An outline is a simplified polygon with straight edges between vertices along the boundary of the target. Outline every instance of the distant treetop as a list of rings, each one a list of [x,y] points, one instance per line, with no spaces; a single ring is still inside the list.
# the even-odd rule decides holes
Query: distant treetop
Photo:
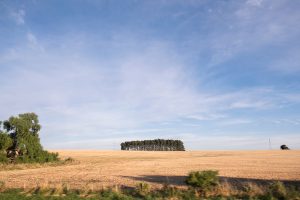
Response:
[[[284,144],[280,146],[281,150],[290,150],[288,146]]]
[[[184,145],[182,141],[180,140],[171,140],[159,139],[156,139],[152,140],[146,140],[138,141],[140,140],[134,141],[128,141],[121,143],[121,150],[125,150],[142,151],[185,151]]]

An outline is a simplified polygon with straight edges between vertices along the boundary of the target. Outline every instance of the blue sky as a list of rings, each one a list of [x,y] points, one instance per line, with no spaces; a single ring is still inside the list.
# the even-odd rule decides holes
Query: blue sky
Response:
[[[183,140],[187,149],[268,149],[268,141],[270,137],[273,149],[285,144],[294,149],[300,149],[300,1],[290,0],[231,0],[133,1],[98,1],[88,0],[40,1],[36,0],[26,1],[2,0],[0,4],[0,119],[4,120],[10,116],[25,112],[37,112],[43,127],[40,135],[44,146],[50,149],[119,149],[119,143],[126,140],[167,138]]]

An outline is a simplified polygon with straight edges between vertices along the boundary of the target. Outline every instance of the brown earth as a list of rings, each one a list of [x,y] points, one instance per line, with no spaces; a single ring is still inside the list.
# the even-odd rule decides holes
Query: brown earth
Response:
[[[192,170],[219,170],[220,176],[230,180],[248,180],[261,181],[272,180],[293,181],[300,182],[300,150],[282,151],[272,150],[270,151],[197,151],[175,152],[154,152],[120,151],[58,151],[62,158],[72,157],[77,161],[71,164],[52,166],[41,166],[38,168],[32,168],[17,170],[0,170],[0,181],[5,182],[6,187],[22,187],[27,188],[39,186],[52,187],[56,187],[59,185],[66,185],[72,188],[90,188],[95,189],[117,185],[121,185],[130,187],[134,186],[139,182],[148,182],[154,187],[160,187],[165,183],[178,186],[183,188],[185,176]]]

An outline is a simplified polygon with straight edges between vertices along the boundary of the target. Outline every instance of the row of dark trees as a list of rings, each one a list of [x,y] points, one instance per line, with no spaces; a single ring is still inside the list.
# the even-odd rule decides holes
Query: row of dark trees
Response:
[[[40,142],[39,133],[41,126],[39,123],[38,116],[34,113],[24,113],[17,116],[13,116],[3,122],[0,122],[0,162],[49,162],[58,160],[58,154],[49,152],[44,150]]]
[[[182,141],[180,140],[171,140],[157,139],[155,139],[153,140],[132,141],[129,141],[121,143],[121,150],[125,150],[142,151],[185,151],[184,145]]]

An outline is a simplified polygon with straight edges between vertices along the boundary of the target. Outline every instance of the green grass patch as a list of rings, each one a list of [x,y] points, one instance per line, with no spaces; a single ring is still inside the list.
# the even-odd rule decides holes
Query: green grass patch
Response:
[[[172,199],[177,200],[181,199],[196,200],[233,200],[237,199],[244,200],[300,200],[300,193],[299,188],[287,187],[283,184],[279,182],[273,182],[264,193],[266,194],[254,195],[249,196],[247,193],[242,193],[229,196],[223,196],[217,193],[204,197],[198,193],[197,189],[191,187],[188,189],[181,189],[167,185],[157,190],[150,190],[150,186],[145,183],[137,184],[136,188],[127,189],[129,188],[122,189],[117,187],[86,193],[86,191],[74,190],[63,190],[59,193],[55,192],[55,189],[45,189],[37,188],[27,192],[20,189],[10,189],[0,192],[0,200],[139,200]]]

